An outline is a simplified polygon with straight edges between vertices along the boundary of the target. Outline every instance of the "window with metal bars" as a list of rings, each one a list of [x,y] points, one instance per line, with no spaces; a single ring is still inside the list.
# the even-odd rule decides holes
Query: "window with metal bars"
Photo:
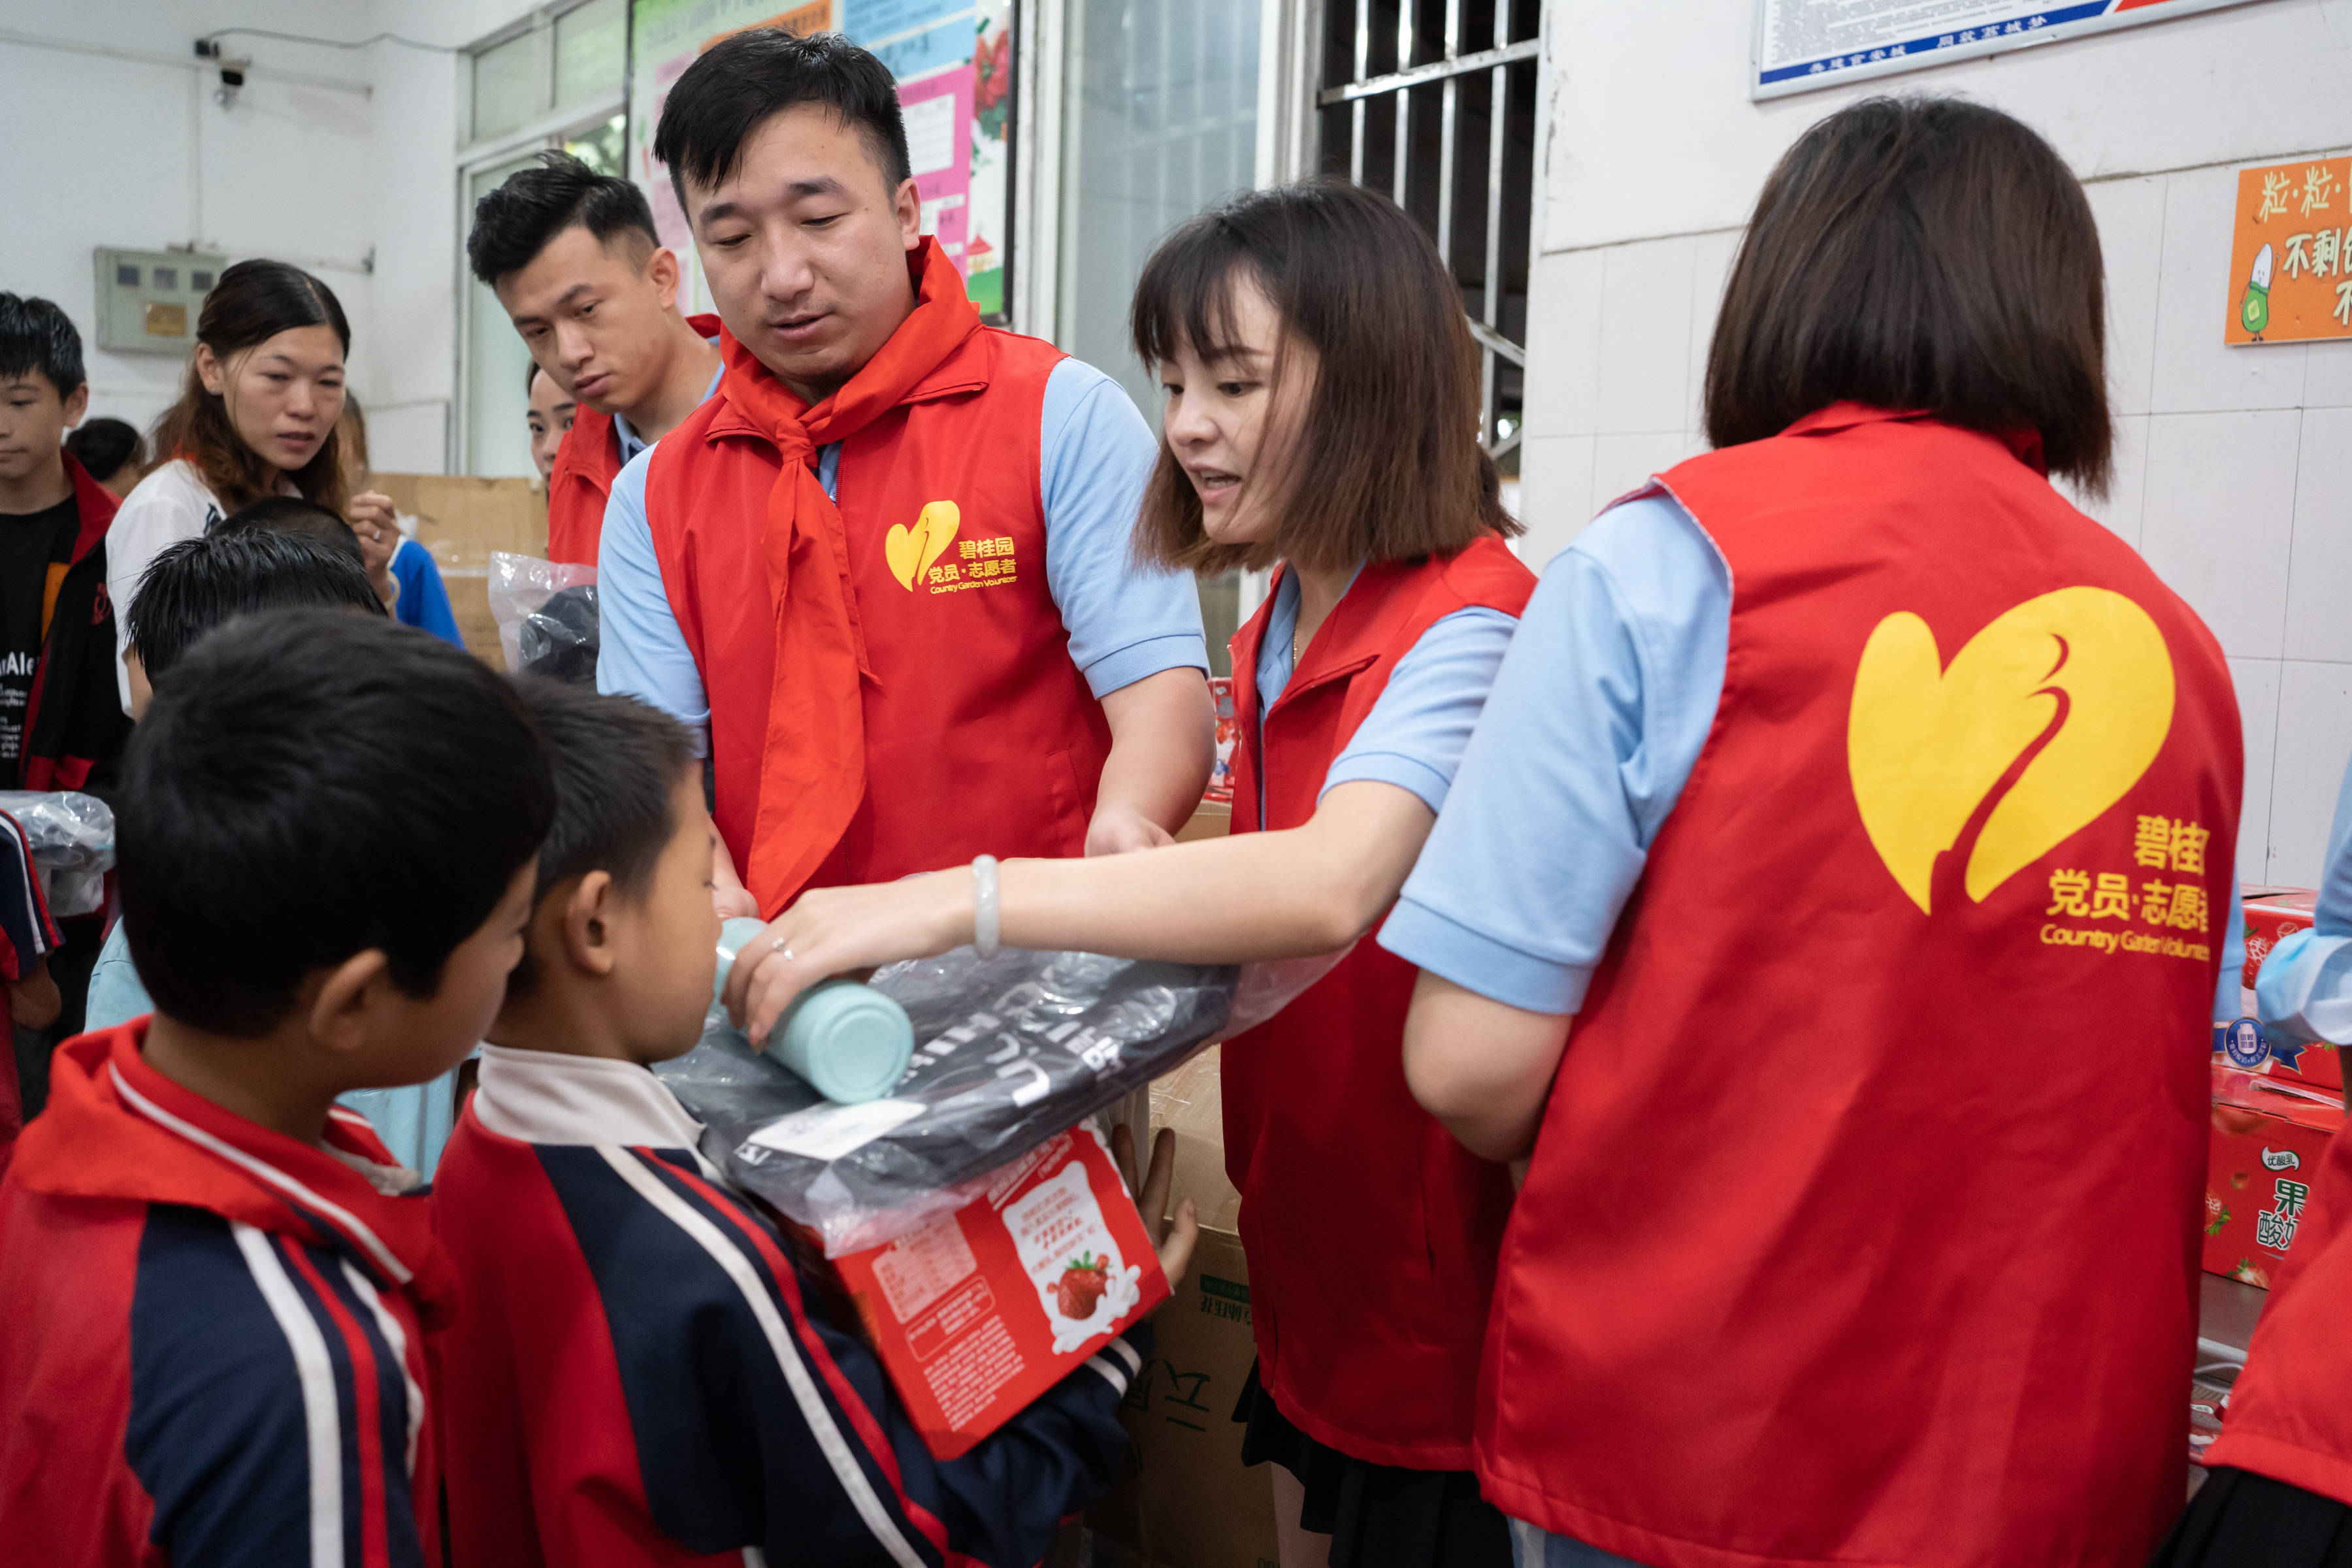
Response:
[[[1323,0],[1323,61],[1317,100],[1320,169],[1389,194],[1430,232],[1456,279],[1482,360],[1482,438],[1507,475],[1517,474],[1523,407],[1527,303],[1542,0]]]

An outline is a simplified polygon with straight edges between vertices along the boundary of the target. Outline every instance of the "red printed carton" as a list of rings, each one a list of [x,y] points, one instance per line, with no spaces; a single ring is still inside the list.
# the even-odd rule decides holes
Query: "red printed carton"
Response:
[[[1233,799],[1232,758],[1240,735],[1233,681],[1230,678],[1212,678],[1208,682],[1215,711],[1215,751],[1212,772],[1202,799],[1228,803]]]
[[[2293,1242],[2327,1144],[2345,1118],[2342,1094],[2219,1066],[2215,1068],[2202,1261],[2203,1269],[2266,1289]]]
[[[2341,1055],[2335,1047],[2324,1044],[2307,1045],[2241,1026],[2216,1038],[2217,1061],[2225,1058],[2227,1066],[2265,1072],[2290,1081],[2341,1091],[2345,1086]],[[2268,955],[2284,938],[2314,925],[2316,893],[2311,889],[2255,888],[2242,893],[2246,934],[2246,957],[2242,984],[2252,989]]]
[[[835,1258],[831,1265],[927,1447],[942,1460],[965,1453],[1164,1300],[1171,1292],[1139,1215],[1098,1133],[1085,1124],[1055,1137],[997,1173],[982,1194],[961,1208],[903,1233],[886,1245]]]

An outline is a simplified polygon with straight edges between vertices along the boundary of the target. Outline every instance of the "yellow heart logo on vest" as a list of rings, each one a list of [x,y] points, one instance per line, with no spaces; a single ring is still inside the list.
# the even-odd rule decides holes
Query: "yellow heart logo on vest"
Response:
[[[2113,806],[2148,769],[2168,734],[2175,700],[2174,670],[2161,632],[2145,610],[2118,593],[2075,585],[2012,606],[1969,639],[1946,668],[1927,621],[1908,611],[1888,615],[1871,632],[1857,668],[1848,728],[1849,769],[1857,805],[1870,840],[1903,890],[1927,913],[1937,859],[1980,822],[1966,862],[1965,889],[1975,902]]]
[[[938,500],[925,504],[912,530],[901,524],[893,524],[885,538],[886,560],[897,580],[911,591],[918,578],[923,574],[954,539],[960,527],[960,509],[953,500]]]

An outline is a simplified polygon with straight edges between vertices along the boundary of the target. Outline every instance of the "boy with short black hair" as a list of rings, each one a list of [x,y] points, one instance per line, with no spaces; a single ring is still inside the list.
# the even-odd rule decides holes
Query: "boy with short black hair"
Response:
[[[152,1018],[74,1040],[58,1055],[50,1108],[20,1140],[0,1198],[0,1534],[13,1559],[58,1568],[145,1563],[440,1563],[439,1439],[424,1341],[450,1313],[457,1287],[413,1173],[394,1167],[361,1117],[332,1106],[344,1090],[430,1079],[465,1055],[497,1012],[530,910],[535,855],[553,806],[547,763],[532,723],[507,682],[457,649],[370,616],[308,609],[249,617],[210,637],[174,670],[126,749],[117,815],[123,922],[159,1009]]]
[[[152,700],[153,682],[169,671],[203,637],[237,615],[274,608],[338,606],[379,616],[385,613],[365,574],[358,545],[335,515],[295,497],[274,497],[252,503],[218,525],[213,532],[170,546],[151,563],[128,610],[124,663],[131,680],[133,718],[143,714]],[[84,1025],[90,1031],[110,1028],[152,1011],[152,1004],[131,957],[126,931],[119,919],[100,947],[89,978]],[[310,531],[283,531],[265,525],[261,518],[284,515]],[[305,521],[313,512],[324,527]]]
[[[143,477],[147,458],[147,443],[134,426],[119,418],[104,416],[87,419],[65,437],[64,445],[68,453],[82,465],[99,485],[121,502]]]
[[[446,1150],[436,1181],[436,1222],[469,1295],[446,1350],[453,1402],[448,1422],[451,1550],[460,1563],[615,1565],[719,1560],[915,1566],[953,1561],[1020,1568],[1043,1557],[1059,1521],[1108,1488],[1128,1452],[1116,1408],[1150,1343],[1138,1327],[962,1458],[937,1461],[918,1438],[869,1350],[832,1321],[768,1217],[698,1152],[702,1129],[647,1067],[692,1048],[709,1005],[719,922],[710,897],[712,831],[688,731],[650,707],[557,683],[525,679],[525,701],[551,751],[558,805],[541,856],[526,954],[483,1049],[478,1086]],[[1157,1161],[1141,1207],[1156,1216],[1166,1200],[1167,1162]],[[1190,1237],[1163,1250],[1164,1267],[1180,1278]]]
[[[47,300],[0,292],[0,787],[26,790],[81,789],[104,773],[128,737],[129,722],[106,691],[114,626],[106,587],[105,536],[119,503],[60,445],[66,430],[81,423],[89,399],[79,336],[62,309]]]

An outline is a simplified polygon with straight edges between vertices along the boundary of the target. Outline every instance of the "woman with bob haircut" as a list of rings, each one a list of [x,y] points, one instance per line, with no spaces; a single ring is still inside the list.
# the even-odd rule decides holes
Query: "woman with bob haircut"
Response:
[[[992,902],[1003,943],[1206,963],[1316,954],[1347,947],[1379,921],[1415,860],[1534,581],[1505,542],[1519,527],[1500,508],[1496,469],[1478,444],[1478,363],[1454,284],[1426,236],[1388,199],[1339,183],[1254,192],[1194,218],[1165,241],[1144,269],[1132,309],[1135,347],[1164,382],[1163,447],[1137,530],[1143,559],[1207,572],[1281,563],[1270,599],[1233,640],[1238,714],[1233,836],[1100,859],[1024,860],[804,895],[739,960],[728,1003],[761,1030],[799,991],[824,975],[973,942],[980,905]],[[1311,1563],[1408,1568],[1507,1563],[1508,1533],[1469,1475],[1473,1389],[1510,1182],[1505,1168],[1467,1153],[1410,1100],[1399,1055],[1412,969],[1367,942],[1271,1022],[1225,1043],[1223,1062],[1227,1168],[1240,1192],[1260,1362],[1243,1400],[1245,1463],[1274,1460],[1285,1568]]]
[[[2048,475],[2098,489],[2109,468],[2100,246],[2080,184],[2041,136],[1999,111],[1950,99],[1875,100],[1842,110],[1803,133],[1768,179],[1732,268],[1706,371],[1709,451],[1607,510],[1545,573],[1384,944],[1423,967],[1405,1034],[1405,1070],[1418,1100],[1486,1158],[1531,1161],[1506,1234],[1478,1402],[1477,1475],[1511,1519],[1524,1564],[1723,1568],[1843,1563],[1908,1568],[2143,1564],[2184,1492],[2179,1394],[2196,1337],[2210,1020],[2237,1011],[2231,914],[2242,734],[2221,648],[2130,547],[2066,501]]]
[[[373,493],[347,495],[336,429],[343,406],[351,330],[335,294],[318,279],[289,263],[256,258],[226,268],[204,300],[182,395],[154,427],[152,447],[160,462],[125,498],[109,534],[109,591],[115,604],[131,605],[148,565],[168,545],[205,533],[222,518],[265,496],[296,495],[347,520],[362,540],[378,544],[398,536],[390,498]],[[124,711],[131,708],[130,675],[121,663],[128,637],[118,624],[118,677]]]

